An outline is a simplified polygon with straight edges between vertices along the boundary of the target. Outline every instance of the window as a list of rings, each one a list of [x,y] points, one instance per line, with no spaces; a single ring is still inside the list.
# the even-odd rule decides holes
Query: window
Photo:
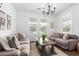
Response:
[[[35,18],[31,18],[30,17],[29,22],[37,22],[37,19]]]
[[[63,32],[71,32],[71,26],[72,28],[71,24],[72,26],[71,22],[72,23],[71,21],[67,21],[63,23],[64,27],[63,25]]]
[[[45,33],[47,33],[47,20],[45,19],[41,19],[40,22],[40,34]]]
[[[42,33],[47,33],[47,26],[48,22],[47,24],[47,19],[41,19],[37,20],[36,18],[29,18],[29,23],[28,21],[29,25],[29,34],[32,38],[32,36],[36,37],[37,36],[41,36]]]
[[[63,22],[63,32],[64,32],[67,33],[65,32],[71,33],[72,29],[72,19],[70,15],[68,15],[64,17]]]
[[[34,34],[35,32],[36,34],[36,24],[30,24],[30,33]]]
[[[45,33],[47,33],[47,23],[40,23],[40,34],[44,32]]]
[[[36,34],[37,32],[37,19],[35,18],[30,18],[29,21],[29,29],[31,34]]]

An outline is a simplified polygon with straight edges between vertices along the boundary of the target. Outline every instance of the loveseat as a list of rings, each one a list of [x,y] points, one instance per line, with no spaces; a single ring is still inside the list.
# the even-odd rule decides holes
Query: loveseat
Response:
[[[28,37],[27,37],[22,33],[16,33],[9,36],[3,37],[0,38],[0,56],[29,56],[30,54],[30,41]]]
[[[68,34],[58,33],[54,33],[48,38],[51,40],[56,42],[56,45],[66,50],[72,50],[76,49],[77,45],[77,42],[79,42],[79,40],[78,36],[73,34]]]

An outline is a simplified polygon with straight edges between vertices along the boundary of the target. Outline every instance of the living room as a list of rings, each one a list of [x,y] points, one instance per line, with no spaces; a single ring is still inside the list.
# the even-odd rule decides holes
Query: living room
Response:
[[[0,3],[0,56],[79,56],[79,45],[78,41],[79,37],[79,31],[78,33],[79,27],[78,29],[79,25],[78,21],[79,10],[78,12],[79,8],[79,3]],[[45,35],[45,39],[46,43],[44,45],[43,39]],[[41,10],[43,9],[47,9],[48,11],[48,12],[45,10]],[[52,7],[53,9],[53,10],[51,9]],[[52,52],[54,53],[51,53]]]

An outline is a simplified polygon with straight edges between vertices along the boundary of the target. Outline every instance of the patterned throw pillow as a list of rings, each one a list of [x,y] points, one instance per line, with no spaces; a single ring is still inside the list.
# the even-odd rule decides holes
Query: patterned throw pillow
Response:
[[[8,40],[9,44],[11,48],[20,49],[21,49],[20,44],[18,40],[15,35],[13,37]]]
[[[68,39],[78,39],[78,36],[76,35],[70,35]]]
[[[26,37],[25,34],[21,33],[18,33],[19,41],[21,41],[25,40]]]
[[[68,33],[64,35],[63,38],[65,40],[67,40],[69,38],[69,34]]]
[[[0,38],[0,43],[2,48],[6,51],[10,50],[14,50],[14,48],[10,48],[9,43],[8,45],[8,41],[6,37],[2,38]]]

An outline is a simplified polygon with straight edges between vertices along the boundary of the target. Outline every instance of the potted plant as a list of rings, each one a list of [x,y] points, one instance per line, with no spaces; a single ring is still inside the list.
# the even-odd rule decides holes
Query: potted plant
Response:
[[[47,39],[47,34],[46,33],[42,33],[42,35],[43,43],[47,41],[44,39]]]

